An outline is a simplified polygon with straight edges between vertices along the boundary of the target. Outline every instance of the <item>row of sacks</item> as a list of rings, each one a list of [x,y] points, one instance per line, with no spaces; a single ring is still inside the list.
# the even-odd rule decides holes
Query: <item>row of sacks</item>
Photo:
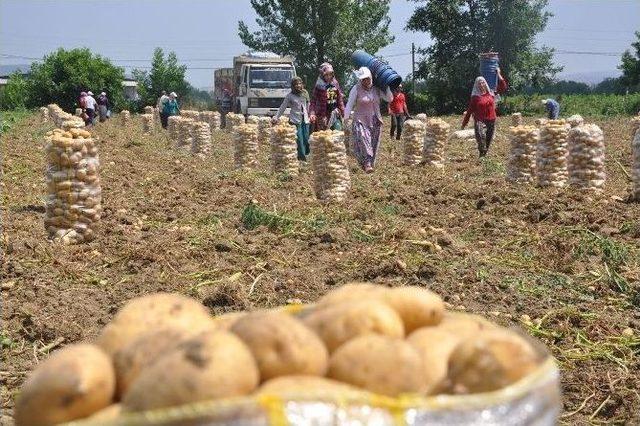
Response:
[[[403,136],[403,163],[406,165],[415,165],[423,163],[437,167],[444,167],[445,153],[445,147],[447,142],[450,125],[443,120],[438,118],[428,119],[420,117],[406,121]]]
[[[81,128],[85,126],[84,121],[78,116],[66,112],[56,104],[51,104],[46,107],[41,107],[40,110],[41,120],[44,122],[52,121],[56,127],[63,128]]]

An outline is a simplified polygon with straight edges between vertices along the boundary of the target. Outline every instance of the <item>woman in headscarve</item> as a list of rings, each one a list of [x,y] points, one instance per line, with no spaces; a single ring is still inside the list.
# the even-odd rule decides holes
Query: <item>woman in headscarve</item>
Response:
[[[305,161],[310,152],[309,139],[309,95],[300,77],[294,77],[291,82],[291,91],[284,99],[277,113],[272,120],[275,124],[287,108],[290,108],[289,123],[297,128],[297,142],[298,160]]]
[[[467,110],[465,113],[462,124],[462,129],[465,128],[471,115],[473,115],[474,121],[475,135],[480,158],[486,156],[493,138],[495,130],[495,123],[497,118],[496,111],[495,98],[496,94],[490,89],[485,78],[480,76],[476,78]],[[498,84],[496,90],[498,94],[504,93],[507,89],[507,85],[498,68]]]
[[[331,64],[324,62],[319,69],[320,74],[314,87],[309,108],[310,118],[311,123],[314,124],[314,130],[325,130],[329,129],[338,130],[342,130],[342,124],[341,119],[344,115],[344,95],[338,82],[335,77],[333,68]]]
[[[347,121],[353,110],[353,129],[352,129],[354,149],[354,155],[365,172],[372,173],[378,151],[383,121],[380,111],[380,99],[391,102],[394,96],[388,86],[385,91],[373,86],[371,71],[366,67],[362,67],[354,72],[359,81],[350,91],[344,119]]]

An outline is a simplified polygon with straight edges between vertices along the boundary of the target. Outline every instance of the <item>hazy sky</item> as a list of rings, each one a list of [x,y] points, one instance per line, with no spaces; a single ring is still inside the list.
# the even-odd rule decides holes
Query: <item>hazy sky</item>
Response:
[[[255,28],[255,15],[248,0],[108,0],[96,1],[52,0],[0,0],[0,64],[20,64],[29,62],[28,58],[40,58],[46,53],[59,47],[72,48],[85,46],[109,58],[128,71],[135,67],[148,67],[153,49],[157,46],[176,52],[180,61],[189,65],[187,77],[195,87],[212,87],[213,68],[230,66],[233,56],[246,50],[237,34],[237,21],[243,20]],[[550,0],[549,10],[555,15],[550,21],[546,31],[539,36],[538,42],[558,49],[555,61],[565,67],[563,74],[591,73],[616,74],[620,54],[629,47],[634,38],[633,32],[640,29],[640,0]],[[404,0],[391,0],[391,31],[397,37],[395,42],[381,51],[397,71],[404,75],[411,72],[411,43],[426,47],[430,41],[426,34],[405,32],[404,27],[415,6],[415,2]]]

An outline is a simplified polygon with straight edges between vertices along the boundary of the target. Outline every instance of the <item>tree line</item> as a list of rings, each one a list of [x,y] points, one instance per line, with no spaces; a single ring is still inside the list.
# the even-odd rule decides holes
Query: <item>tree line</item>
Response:
[[[547,10],[548,0],[411,0],[417,4],[406,25],[406,30],[428,35],[433,42],[428,46],[420,47],[416,74],[407,79],[408,86],[416,85],[418,97],[409,101],[428,112],[438,114],[459,113],[466,107],[472,82],[478,74],[478,53],[492,50],[500,53],[500,65],[511,86],[509,94],[618,94],[640,92],[640,32],[636,32],[637,41],[622,55],[620,67],[622,77],[606,80],[594,87],[578,82],[555,80],[562,67],[553,62],[554,50],[546,46],[536,47],[535,36],[544,30],[552,14]],[[257,31],[252,31],[244,21],[238,22],[238,34],[242,42],[250,49],[294,56],[298,72],[309,89],[315,83],[318,65],[326,61],[331,62],[339,79],[344,83],[350,79],[351,53],[356,49],[362,49],[374,54],[393,42],[394,38],[389,29],[390,0],[326,0],[320,3],[308,0],[250,0],[257,15]],[[12,77],[0,97],[0,105],[5,109],[18,106],[33,107],[55,102],[67,109],[75,105],[75,99],[82,88],[107,92],[116,105],[136,110],[145,105],[154,104],[161,90],[174,91],[181,94],[181,102],[212,106],[209,93],[194,89],[185,79],[186,65],[181,65],[173,51],[166,54],[159,48],[154,51],[150,70],[134,70],[133,75],[138,82],[139,101],[126,103],[122,95],[123,69],[115,66],[107,59],[91,53],[88,49],[58,50],[32,66],[30,78]]]

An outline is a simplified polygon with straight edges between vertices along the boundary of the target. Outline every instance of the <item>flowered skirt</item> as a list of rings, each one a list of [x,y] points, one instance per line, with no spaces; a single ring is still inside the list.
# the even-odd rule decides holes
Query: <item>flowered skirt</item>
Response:
[[[381,124],[375,117],[370,125],[354,120],[353,125],[353,146],[354,154],[359,163],[363,167],[370,166],[374,167],[378,151],[381,133]]]

